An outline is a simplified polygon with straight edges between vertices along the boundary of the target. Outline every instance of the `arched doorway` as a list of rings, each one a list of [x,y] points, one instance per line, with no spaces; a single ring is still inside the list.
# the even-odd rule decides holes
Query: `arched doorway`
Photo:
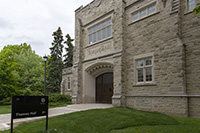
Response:
[[[113,73],[111,72],[107,73],[102,74],[96,78],[96,103],[112,103],[113,89]]]

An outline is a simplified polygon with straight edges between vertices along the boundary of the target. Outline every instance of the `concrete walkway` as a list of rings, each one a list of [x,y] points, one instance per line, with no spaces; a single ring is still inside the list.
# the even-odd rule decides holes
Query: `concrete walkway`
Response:
[[[50,109],[49,110],[49,117],[57,116],[59,115],[66,114],[74,112],[87,110],[92,109],[101,109],[113,107],[111,104],[76,104],[72,105],[68,105],[67,107],[61,107]],[[3,114],[1,115],[0,116],[0,131],[9,129],[10,127],[11,115],[9,114]],[[15,126],[23,122],[31,121],[43,118],[45,118],[45,116],[43,116],[41,117],[24,118],[20,119],[14,119],[14,126]]]

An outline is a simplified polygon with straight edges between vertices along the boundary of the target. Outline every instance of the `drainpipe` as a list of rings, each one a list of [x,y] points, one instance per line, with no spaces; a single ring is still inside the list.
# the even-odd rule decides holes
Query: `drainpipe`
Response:
[[[186,66],[186,62],[187,64],[186,59],[186,45],[185,45],[183,40],[182,37],[182,18],[181,14],[182,16],[181,12],[182,13],[181,9],[181,5],[183,1],[181,0],[179,0],[178,16],[178,29],[177,33],[178,43],[180,43],[182,46],[182,56],[183,60],[182,58],[183,64],[182,64],[183,66],[182,67],[184,72],[183,83],[185,93],[187,96],[187,81]],[[186,96],[187,100],[187,104],[186,102],[187,106],[186,104],[187,108],[186,106],[187,112],[187,117],[189,117],[189,98],[187,97]]]

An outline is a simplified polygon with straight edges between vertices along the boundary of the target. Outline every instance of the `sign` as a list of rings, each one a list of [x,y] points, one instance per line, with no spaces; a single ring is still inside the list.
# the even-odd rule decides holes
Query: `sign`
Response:
[[[46,96],[13,96],[12,101],[12,115],[13,119],[29,117],[43,116],[47,115],[48,111],[48,97]]]
[[[46,116],[46,128],[47,130],[48,120],[48,96],[13,96],[12,99],[12,106],[11,123],[11,131],[12,129],[13,123],[13,119],[24,118],[29,117]]]

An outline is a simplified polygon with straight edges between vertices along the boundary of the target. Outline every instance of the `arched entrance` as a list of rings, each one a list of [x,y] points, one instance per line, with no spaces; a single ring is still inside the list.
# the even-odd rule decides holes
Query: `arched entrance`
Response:
[[[113,89],[113,73],[111,72],[107,73],[102,74],[96,78],[96,103],[112,103]]]
[[[113,84],[113,64],[108,62],[100,62],[93,64],[82,69],[85,69],[85,71],[83,74],[83,92],[82,90],[83,96],[83,103],[112,103],[113,89],[114,89]]]

